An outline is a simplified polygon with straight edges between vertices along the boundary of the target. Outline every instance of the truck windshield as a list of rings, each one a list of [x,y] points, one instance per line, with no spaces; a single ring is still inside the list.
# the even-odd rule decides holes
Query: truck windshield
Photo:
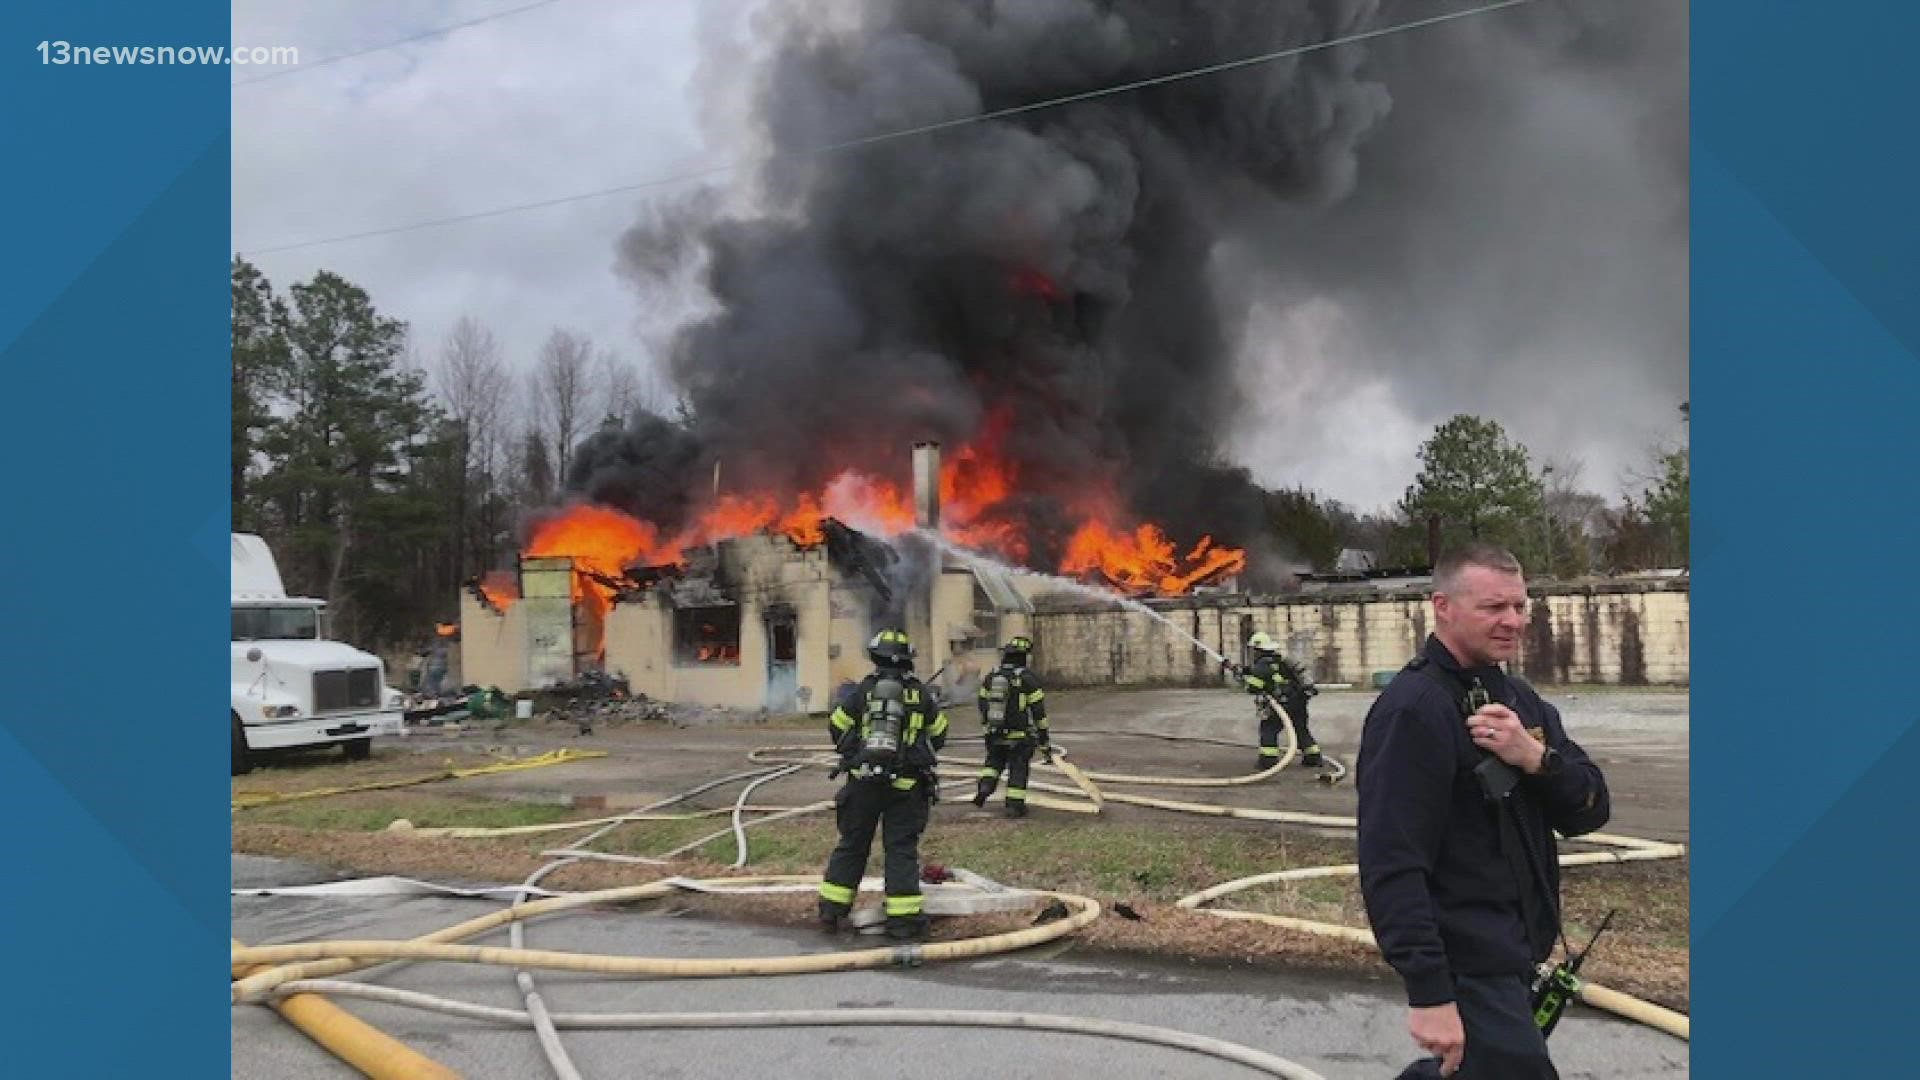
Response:
[[[320,612],[313,607],[233,607],[232,612],[232,641],[282,640],[316,640],[320,635]]]

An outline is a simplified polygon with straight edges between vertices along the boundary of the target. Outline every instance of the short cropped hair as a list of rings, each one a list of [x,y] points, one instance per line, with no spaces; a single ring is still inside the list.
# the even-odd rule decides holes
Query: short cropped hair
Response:
[[[1435,592],[1450,594],[1459,587],[1461,574],[1470,565],[1517,575],[1523,572],[1520,562],[1510,551],[1496,544],[1476,540],[1442,554],[1434,570],[1433,587]]]

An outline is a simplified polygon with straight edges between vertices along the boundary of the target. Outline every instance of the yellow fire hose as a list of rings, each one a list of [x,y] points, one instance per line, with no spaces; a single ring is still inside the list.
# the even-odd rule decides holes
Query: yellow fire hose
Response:
[[[1228,777],[1180,777],[1092,772],[1084,773],[1084,779],[1097,782],[1183,787],[1225,787],[1247,785],[1271,778],[1286,769],[1299,754],[1298,738],[1290,715],[1280,703],[1269,698],[1269,703],[1280,715],[1286,742],[1285,749],[1272,766],[1254,773]],[[1050,766],[1043,763],[1036,767],[1058,772],[1065,771],[1058,766]]]
[[[369,966],[354,960],[440,959],[619,974],[710,976],[848,970],[897,962],[897,949],[878,949],[772,961],[669,961],[638,957],[603,957],[569,953],[443,945],[518,918],[530,917],[577,903],[660,895],[669,887],[654,884],[528,903],[412,942],[325,942],[302,946],[276,946],[282,953],[236,952],[235,962],[306,959],[314,962],[276,969],[273,979],[243,979],[234,990],[255,999],[281,983]],[[1064,750],[1051,768],[1073,781],[1073,788],[1032,782],[1032,790],[1079,797],[1083,802],[1029,796],[1035,805],[1077,813],[1097,813],[1107,801],[1187,813],[1345,829],[1358,827],[1353,817],[1216,805],[1102,791],[1094,781],[1205,787],[1237,786],[1268,778],[1283,770],[1299,753],[1292,723],[1282,723],[1287,745],[1277,765],[1258,773],[1228,778],[1178,778],[1085,772],[1066,759]],[[1374,946],[1374,937],[1366,930],[1283,916],[1202,907],[1206,902],[1259,884],[1356,875],[1357,864],[1284,870],[1223,883],[1181,899],[1176,906],[1224,918],[1256,921]],[[1688,1017],[1607,988],[1585,983],[1580,997],[1583,1001],[1687,1039]],[[1580,839],[1620,850],[1562,854],[1562,866],[1672,858],[1685,854],[1685,846],[1610,834],[1592,834]],[[838,759],[814,746],[758,747],[747,756],[756,763],[832,765]],[[421,835],[482,836],[565,829],[643,817],[631,816],[496,830],[467,829],[417,830]],[[925,959],[957,958],[981,953],[943,951],[953,947],[993,942],[1007,935],[923,947]],[[826,809],[832,801],[778,810],[743,827]],[[668,859],[728,834],[723,830],[667,854]],[[813,879],[767,879],[727,879],[739,882]],[[1076,926],[1036,940],[1051,940]],[[1082,924],[1098,916],[1097,904]]]
[[[1213,886],[1177,900],[1175,906],[1223,918],[1257,922],[1377,948],[1376,938],[1370,931],[1338,924],[1253,912],[1202,907],[1208,901],[1260,885],[1335,877],[1358,876],[1357,863],[1301,868],[1249,876]],[[1580,1001],[1648,1025],[1679,1038],[1690,1039],[1690,1020],[1687,1016],[1609,988],[1581,980]],[[1594,833],[1579,840],[1610,846],[1617,850],[1560,854],[1561,867],[1633,861],[1678,858],[1686,853],[1686,846],[1611,834]]]
[[[459,1080],[458,1073],[427,1057],[333,1004],[316,993],[298,993],[267,1001],[276,1012],[314,1042],[374,1080]],[[264,965],[237,972],[247,976],[271,970]],[[243,948],[242,943],[234,939],[233,948]]]
[[[1300,734],[1294,731],[1294,722],[1278,700],[1272,705],[1281,712],[1281,728],[1286,736],[1286,747],[1277,761],[1259,773],[1249,773],[1242,776],[1141,776],[1129,773],[1085,773],[1082,778],[1073,778],[1073,774],[1068,773],[1074,784],[1085,789],[1085,779],[1108,784],[1152,784],[1166,788],[1235,788],[1241,784],[1254,784],[1280,774],[1300,755]],[[1047,769],[1053,773],[1067,773],[1060,765],[1046,765],[1042,764],[1036,769]],[[1115,795],[1113,801],[1132,801]]]
[[[1290,1080],[1325,1080],[1310,1069],[1266,1052],[1183,1031],[1120,1021],[1019,1012],[925,1009],[840,1007],[832,1009],[712,1013],[561,1013],[549,1015],[556,1028],[580,1030],[724,1030],[802,1026],[882,1026],[892,1029],[916,1026],[958,1027],[1060,1032],[1132,1041],[1207,1055]],[[530,1012],[484,1006],[396,988],[316,979],[284,986],[289,991],[309,990],[434,1011],[475,1020],[530,1027],[535,1021]]]
[[[231,803],[234,809],[243,809],[283,802],[324,797],[348,793],[390,789],[461,778],[544,767],[606,756],[606,752],[560,749],[526,758],[480,766],[446,770],[417,776],[285,793],[254,791],[242,791],[235,794]]]
[[[1581,979],[1577,996],[1583,1003],[1647,1025],[1684,1040],[1690,1040],[1690,1018],[1686,1015],[1606,987]],[[1199,908],[1204,913],[1226,919],[1259,922],[1287,929],[1350,942],[1377,949],[1377,941],[1371,932],[1363,929],[1299,918],[1236,910]]]
[[[387,831],[420,838],[478,839],[562,832],[618,822],[651,822],[693,820],[730,814],[733,808],[723,807],[679,813],[638,813],[533,825],[493,827],[430,827],[414,826],[407,818],[396,819],[387,826]],[[748,805],[743,810],[756,813],[779,813],[800,809],[793,806]]]
[[[1030,782],[1029,790],[1087,798],[1086,803],[1029,795],[1032,804],[1079,813],[1094,813],[1107,802],[1219,817],[1346,829],[1358,828],[1354,817],[1199,803],[1104,791],[1093,782],[1097,780],[1178,786],[1230,786],[1254,782],[1282,771],[1298,755],[1297,735],[1290,721],[1282,724],[1286,744],[1278,764],[1268,770],[1248,776],[1228,778],[1172,778],[1086,772],[1071,763],[1061,749],[1054,769],[1073,779],[1075,787]],[[1274,872],[1223,883],[1181,899],[1176,906],[1224,918],[1258,921],[1376,947],[1372,934],[1365,930],[1297,918],[1201,907],[1208,901],[1261,884],[1307,879],[1358,875],[1357,863]],[[1620,850],[1562,854],[1559,863],[1568,866],[1676,858],[1685,854],[1686,846],[1605,833],[1595,833],[1579,838],[1583,842],[1612,847]],[[1582,1001],[1685,1039],[1690,1036],[1687,1016],[1604,987],[1583,983]],[[758,748],[748,755],[756,763],[793,762],[797,759],[767,756],[784,753],[809,755],[796,760],[819,765],[837,760],[813,747],[786,746]]]
[[[235,1003],[262,1001],[277,987],[294,979],[321,977],[368,966],[365,961],[436,960],[613,975],[699,978],[837,972],[964,959],[1030,947],[1063,937],[1095,921],[1102,911],[1097,901],[1071,894],[1033,889],[1035,897],[1057,900],[1070,908],[1068,916],[1037,926],[960,941],[905,945],[782,957],[716,958],[687,959],[608,955],[450,944],[501,925],[584,905],[664,895],[680,888],[675,879],[567,895],[506,908],[411,941],[324,941],[271,946],[233,947],[231,962],[236,968],[266,964],[277,966],[238,978],[231,991]],[[773,884],[796,885],[818,884],[820,877],[785,875],[722,879],[696,883],[713,887]]]

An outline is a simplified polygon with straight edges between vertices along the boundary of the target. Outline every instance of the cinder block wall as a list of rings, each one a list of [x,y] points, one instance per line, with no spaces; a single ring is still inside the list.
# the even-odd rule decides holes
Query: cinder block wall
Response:
[[[1547,584],[1533,589],[1533,612],[1518,669],[1534,682],[1640,685],[1688,685],[1690,678],[1690,595],[1685,581],[1625,582]],[[1431,629],[1431,609],[1423,591],[1268,598],[1212,598],[1156,607],[1161,618],[1238,662],[1244,638],[1261,629],[1273,635],[1321,681],[1367,685],[1373,672],[1396,669],[1414,654]],[[1032,619],[1037,669],[1054,685],[1216,685],[1220,664],[1157,619],[1133,610],[1055,609],[1038,612]]]
[[[469,593],[463,593],[461,601],[460,667],[464,685],[492,686],[510,694],[524,689],[527,683],[527,635],[524,604],[513,604],[502,614],[483,604]]]

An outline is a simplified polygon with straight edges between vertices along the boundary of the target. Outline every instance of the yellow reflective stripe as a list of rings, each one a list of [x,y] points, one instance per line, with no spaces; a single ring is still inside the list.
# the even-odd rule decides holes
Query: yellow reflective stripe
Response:
[[[909,896],[886,896],[885,901],[885,913],[889,916],[908,916],[921,914],[923,910],[924,897],[918,894]]]
[[[1245,683],[1249,688],[1256,689],[1264,689],[1267,685],[1264,679],[1248,674],[1245,678]]]
[[[1261,757],[1278,757],[1280,753],[1278,746],[1262,746],[1259,751]]]
[[[1320,746],[1316,743],[1306,746],[1303,752],[1306,754],[1319,754],[1321,750]]]
[[[853,718],[845,712],[843,708],[836,706],[830,717],[830,724],[835,730],[844,732],[852,726]]]
[[[1027,789],[1023,788],[1017,788],[1009,786],[1006,790],[1006,799],[1017,801],[1026,799],[1027,795]]]
[[[850,905],[853,901],[855,896],[855,888],[839,885],[823,881],[819,889],[819,894],[821,898],[831,902]]]
[[[932,736],[944,736],[948,729],[949,723],[948,717],[943,710],[937,713],[929,731]]]
[[[983,767],[978,774],[979,778],[987,779],[988,778],[997,779],[1001,771],[991,767]]]
[[[897,777],[892,782],[892,787],[899,790],[910,790],[914,788],[917,782],[917,778],[911,777]]]
[[[1035,689],[1031,694],[1028,699],[1030,703],[1038,702],[1044,699],[1045,694],[1043,689]]]

